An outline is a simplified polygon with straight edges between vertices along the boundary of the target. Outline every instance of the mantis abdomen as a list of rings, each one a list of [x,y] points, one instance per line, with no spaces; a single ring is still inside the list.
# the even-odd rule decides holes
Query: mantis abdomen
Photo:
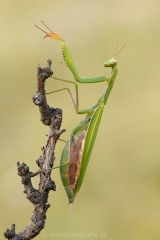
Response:
[[[74,201],[75,197],[77,193],[79,191],[83,181],[85,174],[89,161],[94,144],[95,140],[98,130],[99,124],[98,124],[101,118],[103,110],[103,106],[98,106],[91,114],[86,116],[84,120],[79,123],[72,131],[70,138],[66,143],[63,149],[61,157],[60,165],[62,165],[60,168],[60,173],[63,185],[65,189],[68,199],[69,203],[75,202]],[[70,163],[66,165],[65,165],[68,161]]]

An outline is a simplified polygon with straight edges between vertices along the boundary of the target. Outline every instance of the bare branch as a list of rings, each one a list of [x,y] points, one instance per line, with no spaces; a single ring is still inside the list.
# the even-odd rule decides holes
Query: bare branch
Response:
[[[46,213],[49,207],[48,200],[49,191],[53,190],[54,191],[56,190],[56,186],[54,182],[51,178],[51,170],[41,172],[41,170],[46,170],[52,168],[55,160],[54,153],[55,146],[57,141],[60,136],[65,130],[60,130],[62,119],[62,110],[58,108],[49,107],[46,100],[45,89],[45,80],[53,74],[51,67],[51,60],[47,60],[47,66],[43,69],[38,65],[37,72],[37,90],[36,94],[32,98],[35,105],[39,106],[40,116],[41,114],[41,120],[43,124],[49,126],[49,132],[47,141],[46,145],[42,149],[42,154],[36,162],[41,169],[34,173],[30,171],[28,166],[24,163],[17,163],[18,174],[21,178],[22,183],[24,186],[24,193],[26,194],[26,198],[33,204],[33,211],[30,223],[22,230],[16,234],[15,231],[15,224],[11,224],[11,229],[7,229],[4,234],[5,238],[12,240],[27,240],[32,239],[39,234],[44,227],[46,218]],[[39,173],[40,179],[38,189],[35,189],[32,184],[31,178],[37,176]]]

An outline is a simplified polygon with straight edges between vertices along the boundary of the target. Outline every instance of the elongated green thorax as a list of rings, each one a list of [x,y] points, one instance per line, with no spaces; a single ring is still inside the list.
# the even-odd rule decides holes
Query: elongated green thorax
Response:
[[[107,101],[113,87],[118,71],[118,68],[116,67],[114,67],[111,74],[111,78],[109,83],[108,86],[107,90],[104,96],[104,105],[105,105]]]

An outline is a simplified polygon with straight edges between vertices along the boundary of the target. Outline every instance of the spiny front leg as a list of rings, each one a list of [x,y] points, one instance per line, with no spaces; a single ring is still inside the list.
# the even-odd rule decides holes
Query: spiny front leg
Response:
[[[79,75],[73,60],[67,45],[66,44],[66,43],[59,35],[55,33],[51,30],[50,30],[46,24],[42,21],[42,22],[45,26],[50,32],[51,33],[48,33],[37,26],[35,25],[38,29],[42,31],[46,34],[44,38],[49,37],[53,38],[59,41],[60,41],[62,49],[62,50],[64,61],[66,65],[70,70],[72,72],[73,76],[77,82],[82,83],[95,83],[107,81],[108,83],[110,79],[110,76],[105,76],[89,77],[83,77],[79,76]],[[105,63],[104,66],[105,67],[106,67]]]

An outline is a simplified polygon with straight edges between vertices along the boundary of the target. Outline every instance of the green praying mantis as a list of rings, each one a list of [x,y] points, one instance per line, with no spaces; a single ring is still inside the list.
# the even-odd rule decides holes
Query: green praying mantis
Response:
[[[78,85],[77,83],[71,81],[53,77],[54,79],[74,84],[76,92],[76,102],[73,98],[71,92],[69,88],[65,88],[50,92],[48,94],[60,91],[67,90],[69,93],[74,106],[75,112],[78,114],[86,114],[85,118],[78,124],[74,127],[67,142],[65,144],[62,153],[60,163],[60,173],[61,179],[67,195],[69,203],[73,203],[77,194],[80,190],[81,186],[83,182],[86,171],[91,155],[97,134],[101,119],[103,111],[114,84],[118,71],[117,62],[114,57],[104,63],[104,67],[108,67],[112,68],[110,76],[100,76],[92,78],[80,77],[73,61],[69,50],[64,40],[60,36],[53,32],[42,22],[46,26],[50,33],[48,33],[40,28],[36,26],[39,29],[45,33],[45,37],[50,37],[60,41],[61,44],[64,61],[66,65],[72,73],[75,80],[80,83],[93,83],[106,82],[106,86],[105,86],[101,96],[96,103],[89,108],[81,110],[79,108]],[[114,55],[116,56],[120,52],[125,45]]]

